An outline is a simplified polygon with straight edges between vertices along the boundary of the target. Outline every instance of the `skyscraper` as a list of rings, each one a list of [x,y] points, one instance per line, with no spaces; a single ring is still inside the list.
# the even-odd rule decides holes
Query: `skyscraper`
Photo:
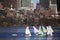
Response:
[[[60,15],[60,0],[57,0],[57,8]]]
[[[21,0],[22,4],[21,6],[24,7],[30,7],[31,5],[31,0]]]
[[[34,3],[31,3],[31,10],[34,10]]]
[[[17,0],[17,8],[20,9],[22,7],[31,7],[31,0]]]
[[[56,4],[57,2],[57,0],[51,0],[52,5],[53,4]]]
[[[49,0],[40,0],[40,4],[45,8],[48,8],[49,6]]]

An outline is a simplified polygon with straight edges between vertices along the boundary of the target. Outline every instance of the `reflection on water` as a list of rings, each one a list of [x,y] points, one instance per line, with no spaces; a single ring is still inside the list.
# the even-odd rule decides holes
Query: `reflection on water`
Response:
[[[49,40],[54,40],[53,37],[48,36],[46,39]]]
[[[30,37],[26,37],[25,40],[30,40]]]
[[[29,37],[24,39],[27,40],[56,40],[52,38],[54,37],[47,37],[41,36],[39,37]]]
[[[0,40],[60,40],[60,37],[43,37],[39,36],[41,37],[4,37],[6,38],[2,37],[1,36]]]

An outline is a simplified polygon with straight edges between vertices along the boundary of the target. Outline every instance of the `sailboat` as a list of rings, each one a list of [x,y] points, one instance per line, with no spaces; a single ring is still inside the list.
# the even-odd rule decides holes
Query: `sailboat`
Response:
[[[43,26],[42,25],[43,35],[46,35],[47,31],[47,29]]]
[[[40,31],[34,26],[33,25],[34,32],[37,36],[37,33]]]
[[[41,36],[46,36],[47,29],[43,26],[40,26],[39,29],[38,35]]]
[[[30,31],[28,26],[27,26],[25,31],[25,35],[26,37],[30,37],[31,35]]]
[[[49,36],[53,36],[53,32],[54,32],[51,26],[49,25],[47,28],[47,35]]]
[[[39,28],[38,36],[43,36],[43,32],[41,26]]]

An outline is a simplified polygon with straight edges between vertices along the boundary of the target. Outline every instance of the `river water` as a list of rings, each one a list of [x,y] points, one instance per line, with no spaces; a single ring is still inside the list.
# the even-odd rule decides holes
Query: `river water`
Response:
[[[60,28],[55,27],[53,28],[54,32],[52,37],[48,36],[37,36],[34,34],[33,27],[31,27],[29,28],[32,35],[31,37],[25,37],[25,29],[27,28],[23,27],[11,27],[3,28],[5,27],[0,27],[0,40],[60,40]]]

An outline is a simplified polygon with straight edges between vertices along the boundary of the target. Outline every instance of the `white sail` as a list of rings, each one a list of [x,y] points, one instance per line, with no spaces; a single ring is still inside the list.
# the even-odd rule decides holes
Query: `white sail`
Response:
[[[43,34],[41,27],[40,25],[38,34],[42,34],[41,35]]]
[[[47,35],[53,36],[53,32],[54,32],[52,28],[50,27],[52,26],[47,26]]]
[[[45,32],[46,34],[47,30],[43,25],[42,28],[43,32]]]
[[[39,32],[39,30],[34,26],[33,25],[34,32],[35,34]]]
[[[47,29],[46,31],[45,27],[42,26],[42,28],[40,25],[38,35],[42,36],[46,36],[46,35]]]
[[[25,32],[26,35],[31,36],[31,34],[28,26],[27,25]]]
[[[51,26],[49,26],[50,31],[53,32],[54,32]]]

